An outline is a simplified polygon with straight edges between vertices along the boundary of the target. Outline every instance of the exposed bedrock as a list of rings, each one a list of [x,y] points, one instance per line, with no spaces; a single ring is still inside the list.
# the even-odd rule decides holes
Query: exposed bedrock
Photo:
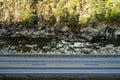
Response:
[[[115,28],[117,27],[113,27],[109,25],[105,25],[102,27],[95,27],[95,28],[91,26],[89,27],[90,26],[83,28],[74,30],[74,31],[69,27],[65,24],[56,24],[52,27],[45,27],[47,26],[41,27],[24,27],[21,23],[20,25],[10,24],[9,26],[1,25],[3,27],[0,27],[0,36],[3,37],[19,37],[23,36],[31,38],[45,37],[52,38],[57,37],[55,38],[71,41],[80,41],[84,42],[85,41],[100,40],[114,38],[119,38],[120,36],[120,29],[119,27]]]

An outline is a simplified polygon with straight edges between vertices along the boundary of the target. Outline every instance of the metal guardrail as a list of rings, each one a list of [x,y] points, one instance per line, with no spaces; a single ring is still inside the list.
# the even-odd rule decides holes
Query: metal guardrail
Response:
[[[0,56],[0,74],[3,75],[15,75],[13,74],[20,75],[43,75],[41,76],[49,75],[56,76],[54,75],[61,76],[77,76],[81,77],[85,76],[100,77],[116,77],[120,78],[120,58],[119,56],[113,57],[102,57],[104,56],[98,57],[84,57],[74,56],[70,57],[66,56],[56,56],[58,57],[52,56],[26,56],[28,57],[22,56]]]

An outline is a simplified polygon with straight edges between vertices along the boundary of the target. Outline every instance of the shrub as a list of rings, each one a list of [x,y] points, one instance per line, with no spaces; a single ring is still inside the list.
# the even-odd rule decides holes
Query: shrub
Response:
[[[111,22],[115,21],[116,22],[120,22],[120,0],[0,0],[0,19],[1,21],[5,21],[10,22],[8,21],[18,22],[22,22],[30,19],[29,23],[30,21],[30,23],[34,22],[33,23],[37,20],[42,23],[44,22],[50,25],[54,25],[56,22],[61,23],[68,23],[68,26],[73,27],[74,27],[78,24],[85,24],[89,22],[90,21],[100,21]],[[45,21],[42,21],[43,20]]]

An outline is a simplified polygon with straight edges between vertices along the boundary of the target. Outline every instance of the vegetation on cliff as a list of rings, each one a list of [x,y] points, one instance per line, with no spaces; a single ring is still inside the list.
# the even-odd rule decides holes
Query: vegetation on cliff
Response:
[[[120,21],[120,0],[0,0],[0,22],[12,22],[17,23],[21,22],[27,24],[31,24],[27,26],[33,26],[37,24],[39,24],[39,26],[43,26],[41,25],[46,24],[49,26],[53,26],[56,23],[67,23],[67,25],[71,27],[75,27],[81,24],[86,24],[90,22],[101,22],[99,21],[106,22],[119,23]]]

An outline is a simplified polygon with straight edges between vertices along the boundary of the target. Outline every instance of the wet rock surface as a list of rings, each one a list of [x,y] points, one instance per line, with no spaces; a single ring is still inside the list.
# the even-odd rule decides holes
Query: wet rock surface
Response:
[[[33,55],[38,54],[48,54],[48,55],[50,54],[57,55],[55,54],[60,55],[120,55],[120,43],[119,41],[120,39],[114,39],[98,42],[93,42],[95,43],[89,42],[82,42],[74,41],[74,42],[72,41],[60,40],[56,38],[31,38],[21,37],[19,38],[1,38],[0,41],[0,54],[8,55],[11,54],[35,54]]]

